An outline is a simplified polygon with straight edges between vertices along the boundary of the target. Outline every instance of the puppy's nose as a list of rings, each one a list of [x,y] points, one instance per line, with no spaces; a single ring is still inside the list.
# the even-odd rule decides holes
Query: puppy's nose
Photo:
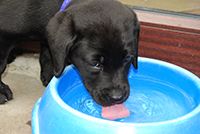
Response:
[[[125,96],[125,95],[122,90],[123,89],[114,89],[110,90],[109,94],[108,92],[109,100],[112,104],[116,104],[122,102],[124,100]]]

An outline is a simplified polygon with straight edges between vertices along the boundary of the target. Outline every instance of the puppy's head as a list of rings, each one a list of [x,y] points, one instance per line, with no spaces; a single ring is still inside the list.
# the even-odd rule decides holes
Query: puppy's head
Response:
[[[134,12],[130,9],[118,2],[112,1],[96,1],[94,2],[72,5],[63,11],[56,14],[54,18],[51,19],[47,27],[47,31],[48,39],[54,63],[54,72],[56,77],[60,76],[66,64],[67,60],[70,60],[78,69],[83,80],[84,85],[95,101],[102,106],[109,106],[118,103],[122,103],[129,97],[129,86],[127,77],[131,64],[137,69],[138,46],[139,32],[139,23]]]

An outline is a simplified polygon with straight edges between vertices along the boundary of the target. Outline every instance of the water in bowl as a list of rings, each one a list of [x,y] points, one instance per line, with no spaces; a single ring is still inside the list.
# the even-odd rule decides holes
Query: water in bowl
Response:
[[[188,94],[178,87],[177,87],[172,84],[167,84],[158,80],[142,78],[136,77],[138,78],[131,78],[130,87],[130,95],[128,99],[124,104],[130,111],[130,115],[127,117],[122,119],[118,119],[115,121],[130,123],[147,123],[165,121],[179,117],[184,115],[193,110],[196,106],[194,100]],[[70,106],[75,109],[83,113],[99,118],[104,119],[101,115],[101,106],[96,103],[91,97],[82,84],[81,83],[73,87],[67,92],[63,95],[62,99]]]

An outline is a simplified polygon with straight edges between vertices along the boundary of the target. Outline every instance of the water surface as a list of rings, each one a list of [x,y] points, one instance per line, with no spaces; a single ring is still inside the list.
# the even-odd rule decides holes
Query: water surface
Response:
[[[131,114],[127,117],[122,119],[115,120],[121,122],[142,123],[147,123],[154,122],[165,121],[179,117],[184,115],[193,110],[196,106],[192,98],[188,94],[178,87],[177,87],[172,84],[167,84],[158,80],[136,77],[138,78],[131,78],[130,87],[131,88],[130,95],[128,99],[124,104],[129,109]],[[101,106],[96,103],[91,97],[82,84],[77,85],[64,94],[63,99],[65,102],[73,108],[81,112],[98,118],[102,118],[101,115]]]

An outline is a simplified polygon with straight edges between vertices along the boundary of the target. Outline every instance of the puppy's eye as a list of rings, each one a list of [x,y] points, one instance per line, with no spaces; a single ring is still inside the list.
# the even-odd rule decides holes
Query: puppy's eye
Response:
[[[128,56],[124,58],[124,62],[128,62],[133,58],[130,56]]]
[[[100,69],[100,63],[98,62],[94,62],[96,63],[90,63],[91,66],[96,69]]]

